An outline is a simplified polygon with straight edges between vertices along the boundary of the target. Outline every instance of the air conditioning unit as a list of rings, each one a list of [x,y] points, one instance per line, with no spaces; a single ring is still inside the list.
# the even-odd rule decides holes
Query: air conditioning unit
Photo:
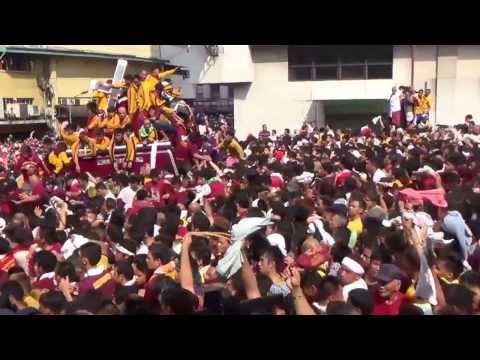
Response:
[[[7,104],[6,113],[7,117],[13,119],[26,119],[28,116],[28,106],[27,104],[15,103],[9,103],[11,104]]]
[[[28,116],[31,117],[36,117],[40,116],[40,112],[38,106],[36,105],[28,105]]]

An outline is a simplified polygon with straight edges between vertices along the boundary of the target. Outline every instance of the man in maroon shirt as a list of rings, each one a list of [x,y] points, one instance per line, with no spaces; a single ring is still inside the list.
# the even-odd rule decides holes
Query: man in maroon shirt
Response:
[[[55,280],[55,268],[57,264],[57,258],[52,252],[44,250],[34,253],[34,269],[37,276],[37,281],[32,284],[32,289],[49,290],[54,290],[56,287]]]
[[[101,247],[97,244],[90,242],[80,246],[80,256],[81,264],[85,271],[83,278],[79,283],[79,295],[82,296],[92,289],[99,290],[106,299],[111,300],[113,299],[115,288],[115,283],[110,274],[110,273],[97,266],[101,259]]]
[[[141,189],[137,191],[136,196],[132,204],[132,206],[127,212],[127,218],[137,214],[142,208],[153,208],[154,206],[153,202],[149,197],[149,195],[147,191],[143,189]]]
[[[267,128],[267,126],[265,123],[263,126],[262,124],[262,129],[259,133],[258,137],[260,141],[264,141],[269,139],[270,137],[270,132]]]
[[[163,173],[159,173],[157,169],[152,169],[150,174],[151,180],[145,185],[145,189],[150,192],[152,201],[155,206],[162,207],[174,200],[174,195],[175,191],[171,183],[166,179],[164,177]]]
[[[382,264],[379,272],[376,277],[378,281],[378,292],[376,295],[373,313],[375,315],[398,315],[401,304],[402,305],[404,298],[404,294],[400,292],[401,281],[402,277],[401,271],[395,264]]]
[[[180,173],[186,174],[190,171],[196,160],[200,160],[211,161],[211,157],[207,155],[202,155],[198,154],[196,147],[189,141],[187,136],[181,136],[176,143],[174,147],[174,153],[175,161]]]

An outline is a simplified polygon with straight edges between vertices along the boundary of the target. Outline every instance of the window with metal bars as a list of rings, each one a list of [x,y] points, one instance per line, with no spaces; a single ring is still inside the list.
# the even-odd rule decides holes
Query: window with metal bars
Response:
[[[288,51],[289,75],[289,81],[311,81],[334,80],[356,80],[379,79],[392,79],[393,55],[393,46],[289,46]]]

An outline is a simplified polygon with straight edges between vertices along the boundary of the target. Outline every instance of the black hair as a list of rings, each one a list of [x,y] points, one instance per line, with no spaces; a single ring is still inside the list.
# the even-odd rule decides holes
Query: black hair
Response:
[[[459,281],[460,279],[460,283],[468,288],[480,288],[480,273],[479,273],[475,271],[467,271],[461,275]]]
[[[319,295],[318,300],[321,301],[326,301],[327,299],[338,291],[341,284],[339,279],[336,277],[330,275],[326,275],[322,280],[319,287]]]
[[[63,293],[59,291],[50,291],[45,293],[40,296],[39,301],[40,305],[50,310],[53,314],[58,315],[62,314],[62,313],[66,308],[67,301]]]
[[[249,208],[250,204],[250,201],[248,195],[245,191],[239,191],[235,196],[235,200],[238,205],[242,208]]]
[[[149,251],[151,252],[152,256],[155,260],[159,260],[163,263],[161,264],[166,264],[170,262],[172,260],[171,257],[171,251],[168,247],[163,244],[159,243],[154,243],[150,246]]]
[[[25,294],[23,289],[20,283],[16,281],[10,280],[4,283],[0,288],[0,309],[9,309],[14,311],[16,310],[14,306],[10,301],[10,295],[17,301],[22,301]]]
[[[131,263],[126,261],[121,261],[116,264],[116,267],[118,275],[124,275],[124,276],[127,280],[131,280],[133,278],[134,274],[134,272]]]
[[[94,101],[90,102],[86,105],[87,109],[96,114],[97,112],[97,105]]]
[[[170,287],[163,291],[161,298],[161,303],[169,307],[173,314],[178,315],[190,315],[194,313],[196,308],[198,304],[198,298],[193,294],[191,292],[180,287]]]
[[[117,175],[117,182],[123,187],[125,187],[129,185],[129,179],[127,175],[123,173],[121,173]]]
[[[105,302],[105,298],[100,290],[96,289],[90,289],[85,293],[78,298],[78,304],[80,309],[86,310],[91,313],[96,314],[104,306]]]
[[[137,200],[142,200],[146,199],[149,195],[149,194],[146,190],[142,189],[139,189],[136,194]]]
[[[463,265],[463,258],[457,252],[451,251],[442,251],[439,255],[438,260],[443,262],[447,269],[447,270],[453,274],[454,279],[457,279],[462,273],[464,268]]]
[[[362,315],[371,315],[373,312],[374,304],[374,300],[369,290],[358,288],[349,292],[349,301],[352,305],[360,310]]]
[[[210,221],[207,216],[202,213],[196,213],[192,215],[191,221],[192,227],[193,229],[197,229],[200,231],[208,231],[210,227]]]
[[[332,258],[334,262],[341,263],[344,257],[350,255],[352,251],[351,250],[347,244],[341,242],[337,242],[332,246],[331,253]]]
[[[14,274],[21,273],[25,273],[25,270],[20,266],[17,265],[12,267],[8,270],[8,276],[10,276]]]
[[[445,290],[445,298],[448,305],[452,306],[458,310],[465,314],[472,314],[473,310],[473,301],[474,293],[470,290],[462,285],[456,284],[450,284]]]
[[[135,255],[132,261],[132,265],[135,265],[138,270],[146,274],[148,274],[149,270],[146,261],[147,256],[144,254],[138,254],[140,255]]]
[[[328,303],[326,311],[327,315],[361,315],[360,310],[353,306],[354,305],[343,303],[345,302],[337,301],[333,301],[335,302],[330,302]]]
[[[59,276],[61,278],[68,278],[70,282],[75,282],[79,281],[79,278],[76,272],[75,267],[72,263],[67,261],[62,261],[64,262],[58,262],[55,271],[55,275]]]
[[[1,237],[0,240],[0,255],[6,254],[10,252],[11,248],[9,243],[5,238]]]
[[[312,270],[308,270],[303,273],[301,277],[301,284],[300,284],[302,288],[312,286],[318,287],[319,289],[322,282],[322,278],[318,271]]]
[[[44,238],[46,243],[50,245],[52,245],[58,242],[56,231],[56,230],[50,227],[43,226],[39,226],[39,237]]]
[[[398,315],[424,315],[424,313],[422,309],[414,304],[408,303],[402,303],[400,306]]]
[[[80,247],[80,253],[81,257],[85,257],[88,261],[91,266],[96,266],[99,262],[101,259],[102,251],[101,253],[101,248],[98,244],[90,242],[88,242]]]
[[[35,253],[34,256],[34,261],[45,273],[52,272],[54,271],[57,264],[57,258],[52,252],[44,250]]]
[[[96,184],[96,189],[98,190],[102,189],[100,190],[106,190],[108,189],[105,183],[104,182],[100,182]]]

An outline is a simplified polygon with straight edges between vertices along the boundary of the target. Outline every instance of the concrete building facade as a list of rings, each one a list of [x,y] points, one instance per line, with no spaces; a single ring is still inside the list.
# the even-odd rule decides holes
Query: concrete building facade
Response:
[[[91,79],[104,80],[112,79],[118,58],[125,58],[129,63],[126,73],[137,74],[143,69],[151,70],[155,66],[167,66],[168,61],[159,58],[159,45],[17,45],[5,45],[0,53],[0,106],[4,112],[7,103],[14,102],[27,103],[38,107],[41,113],[50,106],[60,105],[64,99],[71,99],[88,90]],[[42,81],[46,81],[50,85],[53,92],[53,98],[48,105],[41,85]],[[86,93],[83,97],[89,97]]]
[[[412,85],[417,89],[430,88],[434,99],[431,113],[432,122],[448,125],[462,122],[466,114],[470,113],[475,117],[480,115],[480,46],[468,45],[391,45],[391,57],[378,62],[365,60],[366,71],[374,77],[364,76],[361,64],[342,64],[340,71],[347,70],[345,78],[328,79],[328,65],[321,64],[315,69],[321,69],[319,78],[326,74],[325,79],[292,80],[291,76],[292,62],[289,58],[289,45],[220,45],[218,53],[211,56],[207,45],[160,45],[160,56],[177,64],[187,66],[191,76],[183,81],[182,87],[192,94],[197,84],[228,84],[233,87],[234,116],[238,135],[242,137],[251,132],[256,132],[265,123],[278,130],[285,128],[296,128],[306,121],[321,125],[327,123],[334,125],[348,119],[348,125],[361,126],[372,117],[386,111],[392,86]],[[313,46],[311,52],[320,51]]]
[[[0,62],[0,101],[1,108],[7,98],[27,101],[41,108],[45,107],[44,93],[39,86],[39,79],[46,79],[53,88],[55,106],[64,98],[73,97],[88,89],[90,79],[111,79],[118,58],[126,58],[129,62],[127,73],[133,74],[162,64],[182,66],[188,70],[188,76],[176,75],[172,77],[176,85],[181,86],[185,99],[219,102],[227,109],[232,105],[238,135],[242,137],[257,131],[265,123],[278,130],[298,128],[305,121],[321,125],[328,123],[334,126],[361,126],[374,116],[386,111],[392,86],[406,85],[431,89],[434,100],[430,116],[436,124],[453,124],[463,121],[465,114],[470,113],[475,117],[480,116],[480,45],[403,45],[368,47],[356,46],[346,47],[267,45],[40,45],[24,46],[6,45]],[[12,58],[16,60],[8,65],[5,61]],[[370,48],[362,57],[362,48]]]

